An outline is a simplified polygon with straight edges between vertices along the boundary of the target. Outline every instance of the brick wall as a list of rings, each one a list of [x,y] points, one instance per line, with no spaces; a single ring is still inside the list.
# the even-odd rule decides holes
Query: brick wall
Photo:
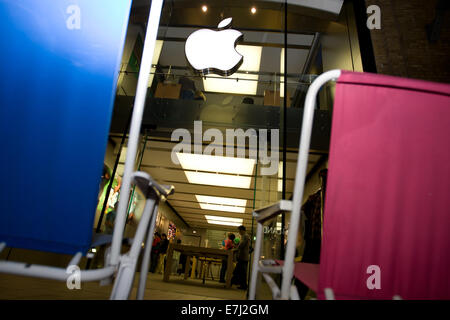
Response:
[[[379,6],[381,10],[381,30],[370,30],[376,64],[378,73],[447,83],[450,83],[450,10],[446,10],[439,40],[435,43],[430,43],[427,38],[425,26],[433,21],[435,16],[437,0],[366,0],[366,6],[374,4]]]

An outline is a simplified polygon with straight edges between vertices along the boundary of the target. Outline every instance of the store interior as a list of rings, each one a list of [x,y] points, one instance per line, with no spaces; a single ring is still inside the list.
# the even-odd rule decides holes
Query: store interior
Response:
[[[289,0],[287,9],[282,1],[206,1],[173,0],[164,2],[149,82],[138,153],[135,169],[149,173],[158,183],[175,186],[175,193],[160,206],[156,223],[156,232],[167,235],[169,242],[192,246],[221,249],[230,231],[239,237],[237,227],[243,224],[253,243],[256,225],[252,211],[282,199],[292,199],[303,107],[306,91],[317,76],[331,69],[363,71],[354,11],[352,4],[329,0],[314,4],[300,4]],[[127,150],[129,124],[137,83],[149,10],[149,0],[134,0],[132,6],[119,75],[114,108],[104,162],[104,168],[93,229],[98,233],[111,233],[114,225],[114,211],[118,202]],[[317,232],[312,235],[307,228],[322,228],[309,222],[321,216],[325,186],[323,173],[327,167],[334,85],[330,84],[322,88],[317,102],[304,196],[305,212],[302,227],[303,232],[298,245],[297,261],[301,261],[306,245],[308,262],[315,262],[321,243],[305,241],[305,236],[317,237]],[[212,74],[202,76],[195,72],[187,60],[184,47],[187,37],[196,30],[203,28],[215,29],[222,20],[232,16],[232,28],[244,33],[236,48],[245,60],[233,76],[223,77]],[[219,281],[220,261],[208,265],[198,263],[187,281],[178,275],[178,267],[172,270],[179,283],[199,288],[205,286],[220,290],[232,290],[235,298],[246,298],[246,291],[225,288]],[[263,257],[277,259],[284,255],[289,215],[284,213],[268,223],[264,239]],[[124,237],[132,238],[143,211],[145,197],[138,188],[133,188]],[[179,128],[190,134],[189,147],[200,149],[199,155],[175,153],[181,139],[172,135]],[[85,261],[87,269],[102,266],[102,248],[93,248]],[[147,284],[149,291],[156,282],[162,295],[165,291],[161,273],[156,272]],[[249,134],[244,141],[226,138],[229,129],[243,131]],[[19,259],[23,256],[31,257],[19,249],[7,252],[9,258]],[[204,133],[211,128],[223,139],[208,140]],[[258,298],[271,297],[261,278],[262,285]],[[266,149],[251,143],[265,136],[267,143]],[[61,261],[50,258],[35,258],[58,265]],[[318,209],[308,209],[317,197],[319,201]],[[227,157],[229,150],[233,154],[243,154],[242,158]],[[200,122],[200,140],[195,140],[198,127]],[[262,174],[271,166],[271,174]],[[310,297],[314,297],[314,292],[304,292]],[[174,154],[180,164],[174,163]]]
[[[244,225],[249,235],[253,237],[256,225],[252,215],[253,210],[283,199],[291,199],[297,161],[299,132],[305,94],[311,82],[322,72],[336,68],[358,71],[362,69],[352,5],[344,5],[335,12],[290,5],[286,33],[284,24],[285,12],[283,3],[258,1],[251,5],[235,1],[206,1],[200,5],[194,1],[167,1],[163,9],[149,84],[136,169],[149,173],[159,183],[174,186],[176,191],[160,208],[156,229],[160,234],[167,233],[170,242],[212,248],[222,248],[229,231],[238,235],[237,226]],[[126,131],[137,82],[138,65],[141,58],[144,26],[149,8],[146,1],[135,1],[133,5],[118,84],[116,101],[104,165],[120,179],[125,162],[127,140]],[[243,33],[243,41],[238,43],[236,50],[244,56],[244,62],[234,74],[226,78],[211,74],[202,77],[192,69],[185,55],[184,46],[187,37],[199,28],[215,28],[221,19],[233,17],[232,26]],[[323,208],[324,180],[321,174],[327,166],[333,86],[329,85],[321,91],[316,112],[317,116],[308,164],[306,188],[304,198],[305,208],[314,198],[319,198],[319,209]],[[288,216],[281,215],[268,223],[264,243],[264,258],[281,258],[285,245]],[[261,174],[261,170],[270,165],[261,163],[261,154],[256,160],[249,157],[252,152],[251,135],[261,136],[260,128],[268,131],[266,154],[277,168],[272,175]],[[176,164],[173,160],[176,148],[182,140],[172,133],[177,129],[186,129],[190,135],[192,148],[200,141],[200,155],[176,155],[180,163]],[[126,225],[126,235],[132,236],[142,212],[144,197],[135,189],[136,204],[129,209],[133,217]],[[245,141],[227,139],[226,134],[229,129],[250,132]],[[320,247],[313,240],[305,259],[315,263]],[[206,277],[219,283],[220,262],[212,265]],[[225,155],[228,149],[245,154],[241,162],[232,162]],[[208,140],[203,134],[209,129],[215,129],[223,135],[221,139]],[[302,259],[305,243],[303,236],[298,247],[298,262]],[[104,231],[104,217],[99,224],[100,213],[98,209],[95,226]],[[277,143],[271,141],[271,130],[278,130],[279,135]],[[312,225],[304,218],[302,224],[303,233]],[[307,215],[320,213],[307,210]],[[199,131],[199,140],[195,140]]]

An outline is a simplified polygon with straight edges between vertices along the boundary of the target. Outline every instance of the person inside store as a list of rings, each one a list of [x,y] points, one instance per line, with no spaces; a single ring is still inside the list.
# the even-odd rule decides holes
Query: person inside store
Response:
[[[161,238],[160,234],[157,232],[155,232],[153,241],[152,245],[151,256],[151,262],[150,271],[151,273],[155,273],[156,268],[158,264],[159,250],[159,249]]]
[[[100,193],[98,200],[98,204],[97,208],[98,212],[102,211],[106,196],[107,193],[111,183],[111,176],[112,174],[110,169],[105,165],[104,164],[104,168],[102,177],[102,181],[100,185],[101,192]],[[106,213],[110,211],[110,203],[109,203],[115,192],[118,192],[121,186],[121,177],[116,174],[114,179],[112,179],[112,183],[110,192],[109,193],[107,204],[107,211]]]
[[[166,259],[166,255],[169,244],[169,239],[168,241],[167,236],[164,232],[161,236],[161,241],[159,245],[159,261],[158,265],[157,272],[158,273],[162,274],[165,269]]]
[[[181,99],[189,100],[193,100],[194,99],[196,90],[195,83],[192,79],[190,79],[188,74],[186,72],[185,75],[180,77],[178,83],[181,84]]]
[[[249,259],[250,251],[250,237],[246,232],[246,228],[242,225],[238,227],[238,231],[240,236],[240,240],[239,243],[235,249],[232,249],[237,253],[236,255],[237,263],[233,273],[233,276],[231,280],[231,285],[239,285],[238,289],[247,290],[247,268]]]
[[[121,186],[121,181],[119,177],[119,181],[118,183],[111,191],[108,199],[106,211],[105,228],[105,233],[108,234],[112,234],[114,229],[114,224],[116,216],[116,204],[118,203],[119,199],[119,194]]]
[[[180,253],[178,266],[177,274],[180,275],[184,272],[186,266],[187,256],[185,254],[181,253]],[[179,240],[178,239],[177,243],[178,244],[181,244],[181,240]],[[178,243],[178,241],[180,241],[180,243]]]
[[[228,233],[227,238],[224,242],[224,250],[230,250],[234,249],[234,243],[235,235],[232,233]],[[227,265],[228,261],[226,258],[223,258],[220,272],[220,278],[219,282],[221,283],[225,283],[225,277],[227,269]]]

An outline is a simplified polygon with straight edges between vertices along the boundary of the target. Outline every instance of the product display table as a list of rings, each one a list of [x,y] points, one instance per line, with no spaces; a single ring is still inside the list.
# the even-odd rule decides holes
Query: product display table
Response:
[[[185,272],[184,279],[188,278],[188,274],[190,266],[190,258],[194,256],[195,257],[205,257],[221,259],[227,259],[226,288],[231,287],[231,279],[233,270],[233,252],[229,250],[191,246],[176,244],[170,244],[167,253],[167,260],[164,275],[163,281],[168,282],[170,276],[172,263],[173,251],[178,251],[182,254],[186,255],[187,257],[185,265]]]

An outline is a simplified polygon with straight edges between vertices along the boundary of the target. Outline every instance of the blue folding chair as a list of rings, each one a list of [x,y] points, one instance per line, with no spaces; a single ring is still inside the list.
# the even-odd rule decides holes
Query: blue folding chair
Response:
[[[0,260],[0,272],[65,281],[72,275],[66,271],[77,264],[92,246],[92,233],[99,186],[122,53],[131,5],[131,1],[89,0],[0,0],[0,24],[3,31],[3,43],[0,58],[5,69],[0,84],[0,132],[2,136],[2,153],[0,162],[6,176],[5,183],[0,186],[0,251],[6,247],[21,248],[74,255],[67,269]],[[143,298],[158,204],[174,191],[172,186],[161,186],[144,172],[133,172],[149,75],[163,1],[152,1],[130,130],[129,140],[120,200],[111,245],[104,269],[79,271],[80,281],[115,281],[111,299],[128,299],[132,287],[137,261],[145,240],[138,297]],[[136,184],[146,196],[145,208],[129,252],[120,254],[131,184]]]

